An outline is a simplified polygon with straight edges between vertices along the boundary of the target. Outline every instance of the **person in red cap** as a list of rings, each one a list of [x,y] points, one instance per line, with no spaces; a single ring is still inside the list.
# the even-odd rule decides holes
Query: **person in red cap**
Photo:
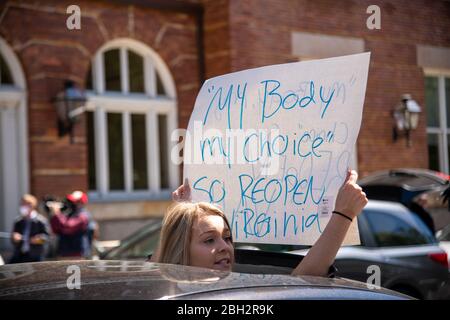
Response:
[[[88,197],[87,196],[84,192],[80,191],[75,191],[65,197],[68,198],[66,199],[73,203],[77,204],[81,204],[82,206],[86,205],[88,201]]]
[[[86,193],[79,191],[75,191],[66,196],[66,201],[67,209],[64,214],[59,206],[53,206],[52,210],[54,214],[51,218],[51,226],[53,231],[58,237],[58,241],[57,256],[65,258],[81,258],[90,256],[91,242],[91,234],[94,223],[89,212],[85,209],[88,199]]]

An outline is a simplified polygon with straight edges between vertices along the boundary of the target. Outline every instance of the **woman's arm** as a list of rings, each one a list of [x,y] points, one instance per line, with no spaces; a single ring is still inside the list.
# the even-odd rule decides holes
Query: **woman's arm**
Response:
[[[330,266],[331,266],[351,224],[350,220],[337,214],[333,214],[323,233],[308,253],[293,271],[292,275],[326,276]],[[356,184],[358,174],[353,170],[347,172],[347,176],[345,182],[341,187],[336,198],[335,211],[342,213],[353,219],[358,216],[368,201],[365,194],[360,186]]]

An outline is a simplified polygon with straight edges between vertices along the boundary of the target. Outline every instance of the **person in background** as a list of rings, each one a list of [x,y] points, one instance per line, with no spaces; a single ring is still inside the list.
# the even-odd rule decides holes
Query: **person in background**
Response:
[[[14,222],[13,231],[11,236],[11,240],[14,246],[14,251],[10,263],[38,262],[43,260],[45,251],[45,244],[47,243],[49,235],[49,227],[47,219],[38,213],[36,210],[38,202],[36,198],[29,194],[22,195],[20,206],[20,217]]]
[[[53,232],[58,236],[57,256],[63,258],[88,258],[91,253],[91,240],[95,234],[96,225],[93,221],[90,214],[85,207],[88,201],[86,193],[79,191],[75,191],[66,196],[66,207],[63,211],[60,205],[51,205],[52,216],[50,221]]]

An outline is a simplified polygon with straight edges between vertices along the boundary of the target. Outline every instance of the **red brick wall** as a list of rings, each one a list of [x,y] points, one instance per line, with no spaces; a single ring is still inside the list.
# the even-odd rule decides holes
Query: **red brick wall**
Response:
[[[404,139],[394,143],[392,139],[392,122],[391,112],[403,93],[411,93],[413,97],[420,105],[424,107],[424,81],[422,69],[417,66],[416,45],[421,44],[450,47],[450,1],[378,1],[290,0],[229,0],[229,24],[231,59],[231,71],[298,60],[292,55],[291,40],[291,33],[296,31],[363,38],[365,42],[365,51],[372,51],[368,83],[362,125],[358,141],[358,163],[361,177],[376,170],[398,167],[428,167],[426,128],[426,110],[421,113],[418,130],[412,133],[413,146],[408,148]],[[366,12],[367,6],[377,4],[381,10],[381,30],[369,30],[366,26],[366,19],[370,16]]]
[[[210,78],[216,76],[231,72],[230,29],[229,4],[229,0],[204,0],[204,40],[205,56],[206,78]]]
[[[423,44],[450,47],[450,1],[396,1],[272,0],[201,0],[189,2],[204,4],[204,26],[205,70],[207,78],[237,70],[298,60],[292,55],[291,33],[297,31],[364,38],[366,50],[372,52],[363,121],[358,143],[359,172],[362,176],[379,169],[398,167],[428,167],[426,128],[425,110],[421,115],[419,129],[412,134],[413,146],[408,149],[404,140],[393,143],[391,112],[403,93],[411,93],[420,105],[424,105],[423,72],[416,64],[416,44]],[[51,100],[62,87],[65,79],[70,79],[84,87],[89,64],[97,49],[110,40],[120,37],[129,37],[145,43],[157,52],[168,65],[176,84],[179,107],[179,127],[186,127],[200,86],[196,32],[196,21],[194,15],[131,6],[112,4],[107,1],[77,0],[82,12],[82,30],[66,30],[66,9],[73,1],[56,0],[10,1],[0,7],[0,35],[11,45],[21,62],[27,79],[28,95],[31,191],[39,196],[47,193],[61,195],[76,188],[87,189],[87,153],[84,119],[76,128],[75,144],[71,146],[68,138],[61,139],[57,136],[55,112]],[[381,30],[366,29],[367,7],[375,3],[381,7]]]
[[[19,58],[27,78],[31,191],[39,197],[45,194],[63,195],[75,189],[87,190],[87,149],[85,131],[85,119],[75,127],[75,144],[71,145],[68,138],[59,138],[56,126],[56,115],[51,100],[62,87],[65,79],[72,79],[79,85],[84,87],[90,61],[99,47],[111,40],[120,37],[130,38],[143,42],[157,52],[168,66],[175,82],[179,107],[179,126],[186,127],[199,87],[198,59],[195,16],[188,14],[131,6],[112,4],[107,1],[91,1],[79,0],[75,2],[81,9],[81,30],[67,30],[66,25],[66,9],[74,1],[51,0],[31,1],[7,1],[1,6],[0,34],[12,47]]]

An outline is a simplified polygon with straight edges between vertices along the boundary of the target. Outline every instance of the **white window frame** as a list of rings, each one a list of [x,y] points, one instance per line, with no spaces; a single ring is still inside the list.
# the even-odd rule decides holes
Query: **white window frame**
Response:
[[[439,167],[439,171],[444,173],[449,174],[449,158],[447,150],[448,142],[448,136],[450,133],[450,123],[446,123],[447,121],[446,99],[445,94],[445,77],[450,78],[450,70],[442,69],[436,69],[428,68],[424,70],[424,77],[436,77],[438,80],[438,97],[439,127],[429,127],[427,123],[426,134],[437,134],[438,136]]]
[[[96,191],[90,191],[89,196],[93,201],[130,200],[169,200],[171,193],[179,184],[179,167],[170,160],[170,151],[175,146],[175,142],[170,140],[170,135],[177,127],[177,104],[175,84],[168,68],[162,59],[150,48],[134,39],[120,38],[107,43],[98,50],[92,61],[93,90],[88,92],[87,111],[92,111],[94,115],[96,178]],[[124,191],[109,191],[109,171],[107,131],[107,121],[106,116],[108,112],[117,112],[122,114],[124,175]],[[142,114],[146,116],[147,172],[148,189],[133,191],[132,162],[131,114]],[[121,92],[110,92],[105,90],[104,53],[112,49],[119,49],[121,69]],[[158,128],[158,117],[161,113],[167,116],[167,140],[169,144],[167,150],[169,178],[169,189],[160,189],[160,164]],[[127,50],[131,50],[143,57],[144,73],[144,93],[129,93],[129,86]],[[157,96],[156,72],[158,73],[165,89],[166,96]]]

